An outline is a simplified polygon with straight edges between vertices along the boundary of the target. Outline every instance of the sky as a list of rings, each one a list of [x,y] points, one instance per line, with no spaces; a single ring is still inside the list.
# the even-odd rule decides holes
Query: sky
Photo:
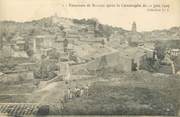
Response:
[[[157,29],[168,29],[174,26],[180,26],[180,0],[0,0],[0,20],[11,20],[20,22],[29,21],[42,18],[44,17],[48,17],[53,15],[56,13],[58,16],[63,17],[82,19],[83,18],[94,18],[98,19],[100,23],[104,24],[108,24],[114,26],[121,27],[130,31],[132,22],[135,21],[137,25],[137,30],[140,31],[149,31]],[[69,4],[123,4],[140,4],[153,5],[158,4],[163,5],[169,5],[169,11],[167,12],[147,11],[147,8],[133,8],[131,7],[127,8],[117,7],[109,8],[105,7],[101,8],[97,7],[90,7],[86,8],[82,7],[69,7],[68,8]]]

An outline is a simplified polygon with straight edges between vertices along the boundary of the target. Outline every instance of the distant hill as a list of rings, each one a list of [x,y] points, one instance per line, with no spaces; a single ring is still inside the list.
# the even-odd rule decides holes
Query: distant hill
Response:
[[[70,35],[77,35],[86,38],[85,36],[88,36],[96,38],[99,37],[103,37],[108,39],[112,37],[114,37],[112,39],[123,39],[127,40],[131,34],[131,32],[127,30],[123,29],[119,27],[113,27],[109,25],[105,25],[101,24],[98,20],[94,19],[74,19],[64,18],[56,16],[52,16],[50,17],[42,18],[42,19],[25,22],[4,21],[1,21],[0,24],[1,29],[0,33],[1,37],[3,36],[8,40],[10,41],[13,36],[18,35],[24,37],[29,37],[39,35],[62,35],[63,31]],[[165,30],[157,30],[146,32],[140,32],[136,33],[145,41],[166,40],[180,40],[180,27],[172,27],[172,28]]]
[[[180,40],[180,27],[173,27],[169,29],[160,30],[156,30],[149,32],[143,32],[142,34],[144,35],[145,39],[148,39],[153,41],[154,40]]]

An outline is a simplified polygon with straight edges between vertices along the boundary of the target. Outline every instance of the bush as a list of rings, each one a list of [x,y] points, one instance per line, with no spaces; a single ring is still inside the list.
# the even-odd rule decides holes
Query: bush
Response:
[[[35,71],[34,69],[34,76],[36,79],[49,80],[57,76],[57,74],[53,71],[57,70],[57,65],[56,67],[55,63],[53,63],[47,60],[48,61],[43,61]]]
[[[37,112],[37,115],[49,115],[49,105],[44,105],[40,106]]]

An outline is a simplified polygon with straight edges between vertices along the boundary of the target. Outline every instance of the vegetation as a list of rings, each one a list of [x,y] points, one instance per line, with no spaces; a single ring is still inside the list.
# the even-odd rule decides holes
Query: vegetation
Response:
[[[72,100],[74,101],[70,101],[65,104],[64,112],[62,113],[69,115],[75,115],[73,114],[80,115],[134,115],[172,115],[170,116],[176,115],[176,114],[178,110],[179,99],[177,92],[178,91],[180,87],[178,86],[179,82],[180,81],[175,79],[177,78],[172,78],[170,75],[169,78],[165,78],[162,76],[164,78],[156,77],[152,76],[151,73],[145,72],[140,72],[142,73],[134,72],[136,73],[128,74],[123,74],[123,76],[127,78],[121,80],[120,76],[116,81],[105,81],[95,82],[90,88],[88,97],[83,97],[75,99]],[[176,84],[173,87],[172,83]]]
[[[158,42],[155,44],[155,49],[157,56],[159,60],[163,60],[165,56],[166,52],[165,54],[166,51],[166,47],[167,48],[165,44]]]
[[[55,65],[56,64],[47,60],[42,60],[42,61],[39,65],[35,71],[34,69],[34,77],[37,79],[45,80],[49,80],[55,77],[56,76],[58,75],[53,71],[56,71],[57,70],[57,66]]]

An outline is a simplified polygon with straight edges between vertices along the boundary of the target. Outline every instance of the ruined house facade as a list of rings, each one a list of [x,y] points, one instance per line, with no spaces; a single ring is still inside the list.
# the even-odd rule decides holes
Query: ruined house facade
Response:
[[[146,59],[147,55],[142,51],[138,52],[134,53],[136,54],[131,54],[119,52],[117,52],[110,54],[102,56],[97,58],[93,61],[87,64],[86,68],[88,69],[86,70],[93,71],[98,71],[102,69],[108,69],[110,73],[111,72],[115,72],[113,71],[120,72],[130,72],[138,70],[140,70],[140,66],[143,64],[145,59]]]

